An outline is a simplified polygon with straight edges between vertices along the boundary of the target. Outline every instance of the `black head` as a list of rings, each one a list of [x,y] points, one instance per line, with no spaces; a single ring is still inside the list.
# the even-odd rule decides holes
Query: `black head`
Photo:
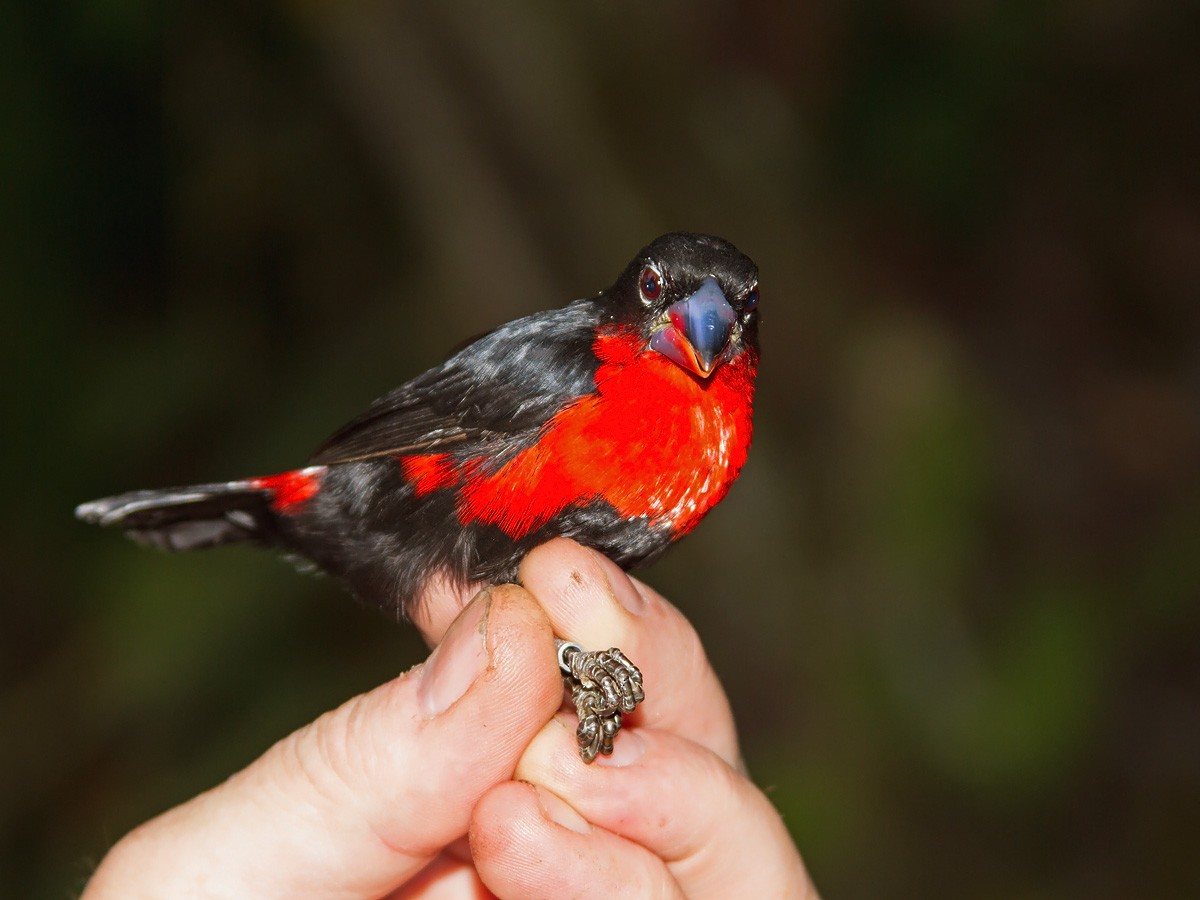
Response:
[[[641,250],[612,287],[603,295],[610,305],[610,320],[635,325],[650,347],[700,377],[705,379],[721,364],[749,348],[758,353],[758,272],[755,264],[732,244],[716,236],[687,233],[673,233],[661,236]]]

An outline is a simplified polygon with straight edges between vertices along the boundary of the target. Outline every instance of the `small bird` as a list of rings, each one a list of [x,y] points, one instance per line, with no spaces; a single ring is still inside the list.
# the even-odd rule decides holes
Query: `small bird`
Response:
[[[341,579],[359,599],[403,619],[409,617],[427,579],[439,574],[456,586],[514,581],[523,555],[556,535],[575,539],[630,569],[657,558],[725,496],[747,458],[758,359],[758,273],[755,264],[726,240],[707,235],[672,232],[643,247],[611,287],[592,297],[512,321],[476,339],[448,359],[383,396],[326,441],[304,467],[258,478],[134,492],[81,504],[75,514],[84,521],[122,528],[137,541],[169,550],[189,550],[241,542],[265,546]],[[631,711],[642,694],[639,672],[618,650],[590,653],[561,641],[559,656],[580,713],[580,745],[584,757],[610,751],[622,711]]]

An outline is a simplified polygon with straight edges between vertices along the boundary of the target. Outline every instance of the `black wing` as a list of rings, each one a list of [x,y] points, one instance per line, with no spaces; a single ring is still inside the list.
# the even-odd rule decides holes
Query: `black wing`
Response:
[[[375,401],[364,413],[340,429],[318,449],[310,461],[314,464],[331,464],[451,446],[489,434],[507,435],[536,430],[571,398],[594,392],[597,363],[592,347],[599,313],[595,300],[581,300],[564,307],[518,319],[480,337],[450,358]]]

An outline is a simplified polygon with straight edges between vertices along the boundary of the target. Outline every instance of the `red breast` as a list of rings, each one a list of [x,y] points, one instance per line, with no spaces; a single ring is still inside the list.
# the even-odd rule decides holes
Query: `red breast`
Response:
[[[545,425],[537,442],[488,475],[486,458],[477,458],[454,466],[446,454],[408,455],[398,461],[419,495],[454,485],[458,491],[458,515],[461,523],[494,524],[515,540],[538,528],[569,505],[605,500],[627,519],[644,518],[677,536],[688,532],[725,495],[746,460],[751,438],[751,411],[756,360],[750,351],[743,352],[702,381],[653,350],[632,330],[602,330],[593,347],[600,364],[596,374],[596,392],[567,405]]]

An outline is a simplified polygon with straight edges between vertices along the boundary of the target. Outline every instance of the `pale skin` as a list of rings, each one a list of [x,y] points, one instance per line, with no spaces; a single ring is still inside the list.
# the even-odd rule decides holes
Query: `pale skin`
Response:
[[[500,585],[473,597],[434,586],[427,591],[416,623],[435,650],[428,661],[290,734],[229,780],[135,829],[112,848],[85,889],[84,900],[148,897],[465,898],[552,898],[614,895],[656,897],[817,897],[796,849],[774,807],[745,775],[729,704],[690,624],[665,599],[592,551],[561,538],[530,552],[519,570],[523,587]],[[648,698],[617,737],[614,755],[585,766],[576,752],[573,714],[565,710],[552,635],[566,634],[588,648],[618,646],[643,669]]]

